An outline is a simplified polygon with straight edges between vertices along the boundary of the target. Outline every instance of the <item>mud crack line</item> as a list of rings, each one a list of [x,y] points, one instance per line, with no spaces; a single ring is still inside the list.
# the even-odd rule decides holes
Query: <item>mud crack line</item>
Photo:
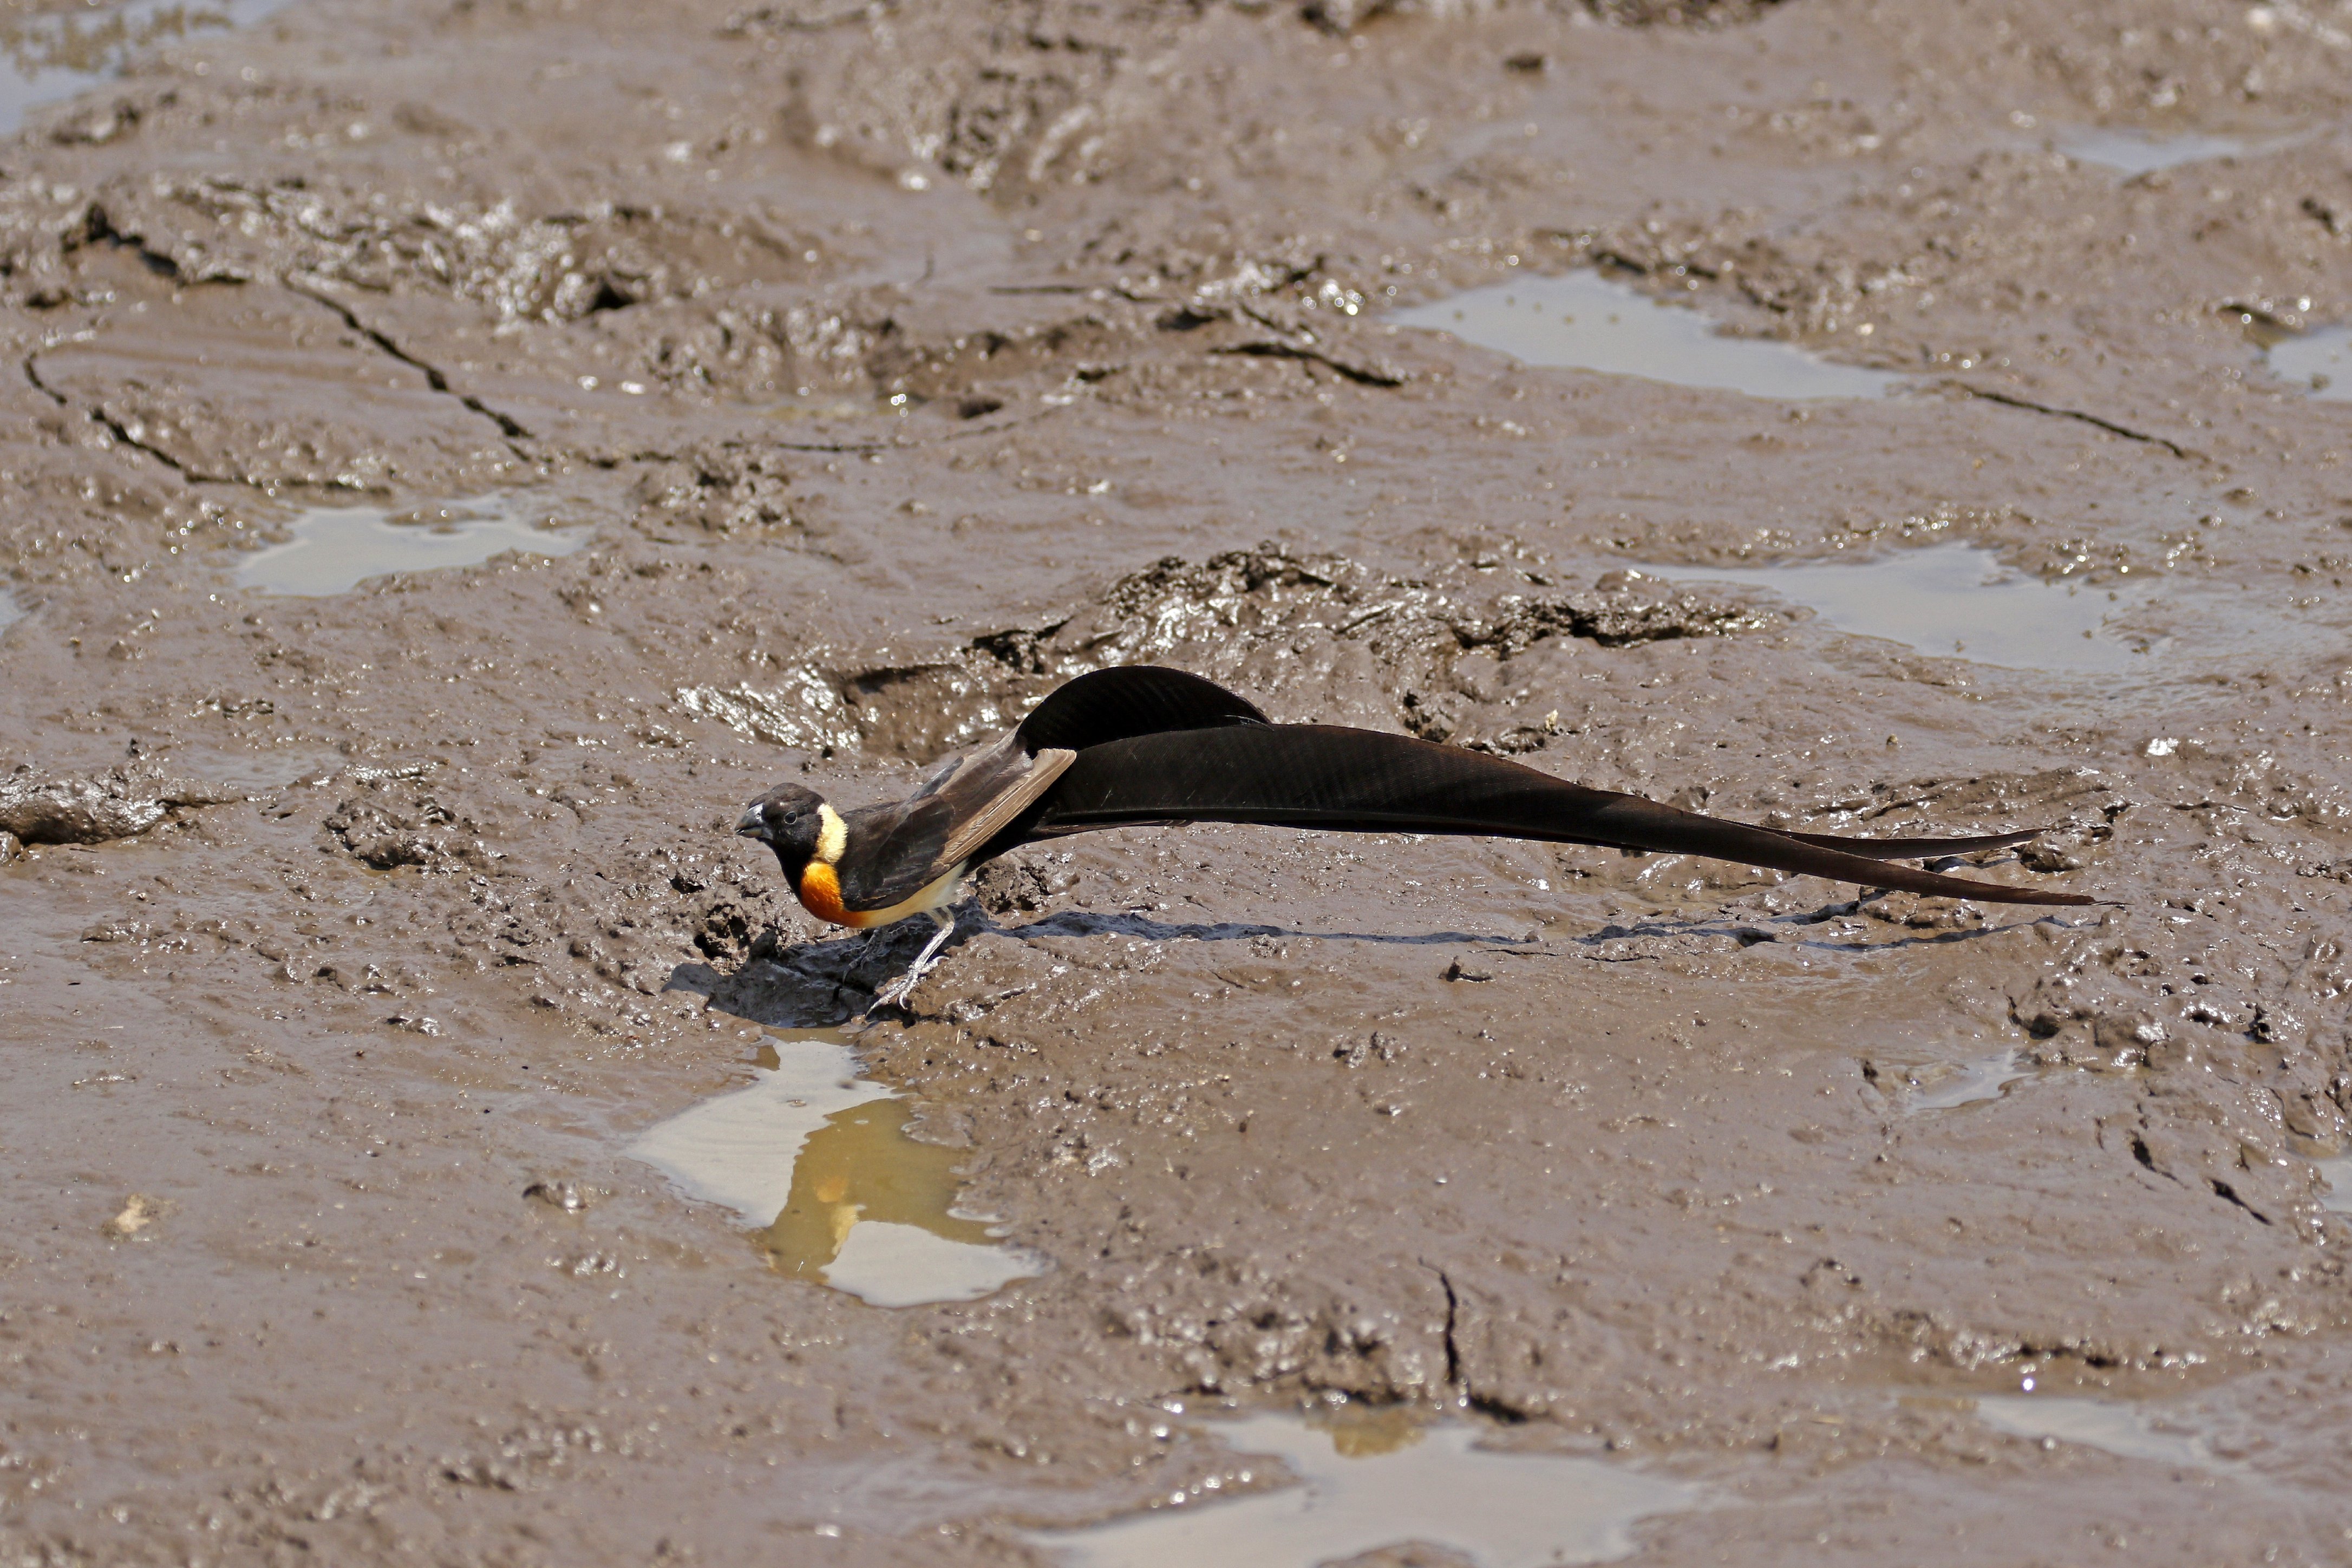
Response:
[[[1436,1275],[1446,1300],[1446,1316],[1443,1330],[1443,1341],[1446,1360],[1446,1381],[1451,1387],[1463,1384],[1463,1363],[1457,1338],[1459,1302],[1456,1292],[1446,1271],[1423,1260],[1423,1266]]]
[[[2269,1226],[2273,1223],[2267,1215],[2245,1201],[2228,1182],[2209,1176],[2208,1181],[2214,1194],[2242,1210],[2260,1223]]]
[[[1957,382],[1951,384],[1970,396],[2006,406],[2084,423],[2109,433],[2130,440],[2161,447],[2179,459],[2203,461],[2202,457],[2165,437],[2136,430],[2086,412],[2052,405],[2004,393]]]
[[[530,431],[509,416],[492,408],[474,395],[456,392],[439,368],[404,351],[386,333],[367,324],[352,309],[330,296],[290,279],[281,279],[284,288],[325,308],[339,316],[347,326],[394,359],[421,372],[435,393],[454,397],[471,412],[492,422],[510,442],[534,439]],[[517,450],[518,457],[529,456]]]
[[[728,437],[717,443],[721,450],[788,451],[839,455],[873,456],[885,453],[908,452],[940,444],[986,437],[1049,418],[1063,411],[1057,405],[982,426],[950,431],[940,435],[911,439],[898,436],[859,441],[806,442]],[[694,460],[689,453],[648,448],[632,451],[623,460],[640,463],[685,463]],[[615,466],[599,459],[599,467]]]
[[[1404,384],[1407,376],[1383,369],[1351,364],[1318,350],[1276,341],[1255,341],[1210,349],[1213,355],[1291,359],[1320,364],[1356,384],[1391,389]]]
[[[234,477],[210,474],[192,468],[167,451],[151,444],[133,433],[121,420],[105,411],[102,406],[79,407],[69,397],[47,384],[38,374],[36,355],[27,354],[21,364],[28,384],[59,407],[82,413],[89,420],[107,430],[118,443],[141,452],[194,483],[248,484],[247,480]]]

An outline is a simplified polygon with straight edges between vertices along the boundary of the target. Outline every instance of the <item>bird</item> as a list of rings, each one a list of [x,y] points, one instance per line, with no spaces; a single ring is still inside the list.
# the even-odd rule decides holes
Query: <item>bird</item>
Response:
[[[844,810],[802,784],[783,783],[748,805],[734,831],[769,845],[804,909],[831,924],[866,931],[923,915],[936,929],[911,967],[876,996],[881,1005],[902,1005],[956,928],[952,912],[966,878],[982,863],[1023,845],[1111,827],[1211,822],[1350,832],[1491,837],[1700,856],[1873,887],[2010,904],[2084,906],[2101,901],[2085,895],[1968,879],[1886,862],[2000,848],[2038,837],[2042,828],[1979,836],[1861,839],[1752,826],[1576,784],[1494,754],[1359,727],[1273,721],[1247,699],[1189,671],[1131,664],[1094,670],[1061,684],[995,744],[941,763],[906,799]]]

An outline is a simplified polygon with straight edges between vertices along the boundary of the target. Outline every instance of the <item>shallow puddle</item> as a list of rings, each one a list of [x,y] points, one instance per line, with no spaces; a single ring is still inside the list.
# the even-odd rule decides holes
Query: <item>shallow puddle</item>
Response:
[[[1633,1551],[1632,1527],[1643,1519],[1689,1509],[1699,1501],[1696,1489],[1589,1458],[1486,1451],[1475,1447],[1481,1431],[1470,1425],[1417,1426],[1398,1413],[1332,1424],[1284,1414],[1258,1415],[1206,1428],[1234,1452],[1276,1457],[1297,1479],[1280,1489],[1221,1500],[1193,1499],[1083,1530],[1026,1532],[1025,1541],[1067,1568],[1305,1568],[1384,1549],[1419,1543],[1465,1556],[1483,1568],[1520,1568],[1612,1561]]]
[[[1631,375],[1682,385],[1735,391],[1757,397],[1791,400],[1880,397],[1903,385],[1905,378],[1885,372],[1837,364],[1779,342],[1727,337],[1694,310],[1655,300],[1632,288],[1583,270],[1559,277],[1528,276],[1396,312],[1389,319],[1401,325],[1446,331],[1469,343],[1507,353],[1528,364]]]
[[[2077,163],[2093,164],[2133,176],[2189,163],[2269,150],[2279,143],[2256,143],[2237,136],[2189,134],[2156,138],[2127,130],[2085,128],[2061,132],[2051,139],[2052,148]]]
[[[2114,625],[2120,615],[2149,597],[2142,587],[2096,586],[2072,581],[2048,582],[2004,565],[1992,552],[1955,542],[1889,553],[1864,562],[1811,562],[1763,567],[1643,567],[1645,573],[1680,581],[1737,584],[1768,589],[1810,607],[1840,630],[1900,642],[1924,652],[2007,667],[2086,672],[2127,670],[2143,660],[2155,640]]]
[[[64,11],[0,14],[0,134],[16,131],[30,108],[69,98],[99,81],[118,75],[130,57],[196,33],[247,26],[283,7],[289,0],[137,0],[131,4],[108,5],[86,4]]]
[[[2216,1456],[2201,1438],[2129,1402],[2089,1397],[2018,1394],[1981,1397],[1973,1401],[1978,1418],[2001,1431],[2028,1439],[2048,1439],[2095,1448],[2121,1458],[2211,1469],[2231,1468],[2229,1462]]]
[[[752,1086],[715,1098],[656,1126],[627,1151],[662,1170],[695,1195],[737,1210],[757,1231],[756,1241],[779,1273],[824,1283],[881,1308],[975,1299],[1043,1270],[1040,1260],[998,1242],[986,1220],[957,1211],[959,1151],[915,1142],[903,1131],[913,1107],[883,1085],[857,1078],[856,1058],[836,1037],[777,1038],[765,1048]]]
[[[2339,325],[2283,338],[2272,343],[2266,351],[2266,361],[2273,373],[2286,380],[2306,386],[2314,396],[2328,400],[2352,401],[2352,326]]]
[[[0,629],[4,629],[17,620],[22,618],[26,612],[17,603],[11,593],[5,589],[0,589]]]
[[[1738,584],[1763,589],[1809,607],[1840,631],[1902,643],[1922,652],[1999,667],[2075,674],[2200,676],[2216,660],[2315,656],[2340,648],[2347,631],[2327,618],[2342,610],[2320,595],[2302,600],[2266,598],[2226,580],[2155,578],[2096,584],[2071,579],[2046,580],[2005,565],[1994,552],[1958,540],[1853,562],[1835,560],[1742,567],[1643,566],[1643,573],[1679,583]]]
[[[1999,1099],[2008,1084],[2031,1076],[2030,1069],[2019,1064],[2016,1050],[2011,1049],[1969,1061],[1931,1063],[1900,1068],[1906,1088],[1905,1110],[1910,1113],[1946,1110]]]
[[[2322,1208],[2336,1213],[2352,1214],[2352,1154],[2317,1160],[2313,1163],[2327,1187],[2319,1199]]]
[[[502,552],[516,551],[547,556],[566,555],[587,542],[587,530],[552,531],[522,520],[528,503],[520,498],[498,495],[394,510],[365,507],[320,507],[305,511],[291,523],[293,540],[250,553],[236,568],[237,584],[277,594],[316,597],[343,593],[369,577],[478,564]]]

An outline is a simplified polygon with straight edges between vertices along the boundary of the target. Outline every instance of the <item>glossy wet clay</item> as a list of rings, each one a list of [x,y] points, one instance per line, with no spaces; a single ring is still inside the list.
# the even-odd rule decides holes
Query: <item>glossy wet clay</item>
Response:
[[[0,1564],[1322,1565],[2339,1563],[2352,1549],[2352,713],[2349,20],[2327,3],[1866,5],[1849,0],[1553,0],[1549,5],[742,0],[505,5],[20,3],[0,10]],[[1113,818],[1021,845],[973,871],[932,965],[898,993],[934,923],[829,924],[924,898],[926,784],[1094,672],[1156,664],[1204,678],[1283,730],[1083,771]],[[1610,791],[1755,837],[1624,837],[1628,849],[1432,832],[1507,776],[1523,810]],[[842,810],[912,800],[902,859],[809,829],[789,857],[738,828],[779,792]],[[1980,841],[1825,876],[1791,837]],[[1217,784],[1224,815],[1344,799],[1307,826],[1167,822]],[[947,804],[963,829],[1024,784],[1019,768]]]

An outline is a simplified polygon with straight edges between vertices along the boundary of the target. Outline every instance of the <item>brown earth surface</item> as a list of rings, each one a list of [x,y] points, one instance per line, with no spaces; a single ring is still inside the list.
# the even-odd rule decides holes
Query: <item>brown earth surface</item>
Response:
[[[1429,3],[296,4],[239,32],[189,33],[0,142],[0,566],[21,616],[0,637],[0,1563],[1033,1563],[1020,1528],[1108,1518],[1237,1472],[1197,1414],[1341,1396],[1485,1422],[1503,1447],[1611,1458],[1704,1488],[1708,1505],[1635,1530],[1640,1563],[2352,1563],[2352,1233],[2312,1165],[2347,1140],[2352,411],[2269,375],[2260,340],[2352,314],[2352,16],[2341,4]],[[2040,916],[1591,849],[1219,830],[1123,832],[1013,856],[907,1012],[875,1011],[856,1045],[1045,1273],[976,1302],[886,1310],[769,1269],[738,1222],[623,1152],[643,1129],[748,1079],[765,1029],[840,1024],[913,952],[822,932],[731,822],[778,778],[878,798],[1075,671],[1148,658],[1225,679],[1274,711],[1487,746],[1587,783],[1818,831],[2057,830],[1972,874],[2099,893],[2116,907]],[[2032,574],[2219,593],[2254,641],[2122,677],[2036,673],[1847,636],[1767,595],[1678,594],[1626,568],[1877,556],[1958,538]],[[1514,363],[1381,321],[1389,307],[1586,264],[1842,361],[1921,374],[1908,396],[1797,405]],[[587,544],[290,598],[237,587],[238,563],[319,503],[412,507],[496,493]],[[1969,1406],[2031,1378],[2042,1392],[2147,1401],[2194,1426],[2212,1463],[2189,1467],[2002,1434]],[[2129,178],[2049,150],[2055,127],[2237,133],[2265,150]],[[1917,1110],[1908,1080],[2011,1048],[2026,1076],[1981,1103]]]

